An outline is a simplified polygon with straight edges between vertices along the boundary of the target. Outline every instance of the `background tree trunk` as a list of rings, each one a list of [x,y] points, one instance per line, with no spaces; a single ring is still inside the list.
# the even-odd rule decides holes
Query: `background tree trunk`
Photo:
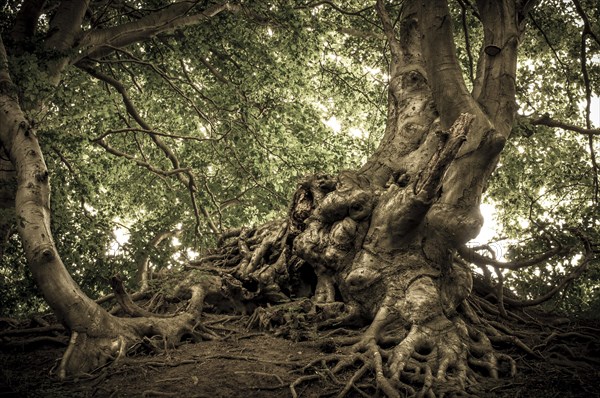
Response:
[[[15,204],[14,206],[16,187],[17,183],[13,167],[3,147],[0,147],[0,259],[5,250],[5,246],[10,236],[14,232],[15,220]]]

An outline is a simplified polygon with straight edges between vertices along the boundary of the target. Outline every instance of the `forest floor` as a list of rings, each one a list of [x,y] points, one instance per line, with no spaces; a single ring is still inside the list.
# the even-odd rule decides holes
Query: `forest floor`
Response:
[[[83,377],[59,381],[53,372],[57,367],[65,348],[40,337],[35,344],[30,336],[20,335],[6,338],[7,325],[0,322],[0,387],[0,397],[211,397],[290,397],[294,395],[290,387],[299,377],[314,378],[296,383],[294,392],[300,397],[336,396],[340,388],[327,379],[326,371],[320,375],[317,368],[302,369],[305,364],[336,352],[340,353],[349,348],[335,345],[332,339],[324,334],[314,340],[297,342],[270,334],[246,329],[245,318],[226,316],[206,315],[206,323],[215,325],[213,329],[223,335],[221,339],[191,343],[153,353],[141,352],[126,358],[117,366],[107,366]],[[587,352],[587,358],[571,358],[565,362],[573,344],[563,345],[561,356],[545,355],[545,359],[531,357],[512,349],[505,350],[517,361],[518,373],[514,378],[489,379],[484,385],[485,397],[600,397],[600,347],[581,341],[582,347],[575,352]],[[54,331],[50,338],[55,341],[67,341],[64,332]],[[596,331],[598,325],[588,324],[583,328]],[[28,337],[28,345],[20,345],[19,340]],[[563,333],[569,333],[569,328],[562,327]],[[360,396],[351,392],[347,396]],[[29,325],[19,324],[21,329]]]

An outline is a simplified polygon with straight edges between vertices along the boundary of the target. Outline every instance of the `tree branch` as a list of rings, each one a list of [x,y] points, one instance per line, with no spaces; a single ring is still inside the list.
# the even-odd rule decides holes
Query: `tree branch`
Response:
[[[89,32],[81,41],[79,47],[83,50],[75,62],[86,57],[100,57],[110,52],[107,46],[122,47],[151,38],[160,33],[168,32],[183,27],[197,24],[202,21],[209,19],[225,11],[237,12],[240,6],[225,2],[216,4],[194,14],[190,14],[197,3],[196,1],[182,1],[173,4],[159,11],[154,12],[137,20],[113,27]]]
[[[149,130],[141,128],[134,128],[131,127],[114,130],[110,130],[93,139],[94,141],[97,140],[102,139],[110,135],[117,134],[132,132],[137,132],[144,133],[148,135],[153,135],[182,140],[188,140],[201,142],[212,141],[217,141],[222,140],[223,136],[214,139],[212,138],[202,138],[193,136],[173,134],[160,132],[155,130]]]
[[[174,170],[179,170],[183,172],[171,173],[169,175],[174,174],[180,182],[184,184],[188,189],[190,193],[190,197],[197,223],[196,228],[199,232],[200,224],[200,212],[202,213],[214,235],[219,235],[219,230],[205,208],[197,203],[195,196],[197,189],[197,185],[191,169],[187,168],[181,168],[179,160],[169,147],[155,134],[147,133],[153,141],[163,152],[170,161]],[[119,81],[93,68],[86,63],[78,63],[77,66],[98,79],[112,86],[121,94],[124,103],[128,112],[145,131],[154,131],[142,118],[128,95],[124,85]],[[138,160],[135,162],[142,162]]]
[[[191,169],[187,168],[180,168],[168,170],[163,170],[156,167],[147,162],[140,160],[134,156],[130,154],[120,151],[106,143],[103,139],[93,141],[97,144],[102,147],[108,152],[116,156],[125,158],[133,161],[139,166],[143,167],[156,174],[163,176],[170,176],[188,172]]]
[[[140,284],[139,290],[142,292],[147,291],[150,277],[150,256],[152,252],[157,249],[161,242],[168,238],[179,235],[182,231],[180,230],[175,230],[173,231],[162,231],[149,241],[141,256],[136,263],[137,272],[136,273],[136,281]]]
[[[39,18],[46,0],[27,0],[22,3],[11,32],[11,37],[16,49],[19,50],[23,50],[24,43],[28,40],[32,38],[38,23]]]
[[[536,119],[530,120],[531,125],[540,125],[555,128],[560,128],[578,133],[585,135],[600,135],[600,129],[596,128],[588,129],[590,128],[584,128],[571,124],[554,119],[549,116],[549,114],[545,114],[540,117]]]
[[[56,11],[54,16],[50,22],[48,33],[44,44],[46,50],[52,50],[60,52],[64,52],[68,50],[72,47],[81,31],[81,25],[89,4],[89,0],[63,0]]]
[[[588,263],[594,258],[594,254],[590,240],[577,229],[570,229],[579,238],[582,243],[585,253],[578,266],[573,269],[573,271],[564,276],[553,288],[543,295],[535,299],[529,300],[520,300],[498,295],[498,299],[502,298],[503,303],[515,307],[527,307],[537,305],[549,300],[570,282],[581,275],[587,268]],[[538,264],[556,255],[566,254],[570,252],[570,248],[565,248],[559,246],[530,259],[508,263],[498,261],[485,256],[480,255],[470,248],[463,247],[458,250],[460,255],[467,261],[480,265],[490,265],[497,269],[503,268],[505,269],[514,270]]]
[[[369,6],[357,11],[351,11],[343,9],[335,4],[333,1],[325,0],[320,1],[316,1],[312,3],[307,4],[297,8],[313,8],[321,6],[326,5],[334,9],[338,12],[345,15],[354,16],[359,16],[365,11],[369,10],[373,6]]]
[[[393,61],[392,66],[399,66],[402,61],[402,51],[400,43],[396,37],[394,27],[389,16],[385,7],[385,0],[377,0],[375,8],[383,26],[384,33],[389,43]]]
[[[442,126],[447,129],[463,112],[467,112],[478,115],[474,101],[466,87],[458,61],[453,36],[452,21],[446,0],[423,1],[419,13],[420,28],[423,36],[423,51],[427,72],[428,82],[433,94],[439,112],[442,119]]]
[[[519,38],[522,32],[522,27],[519,23],[515,1],[507,0],[478,0],[477,5],[484,29],[484,41],[477,68],[477,75],[473,90],[473,96],[493,122],[496,129],[507,138],[511,131],[516,109],[516,75],[517,53]]]
[[[543,36],[544,40],[551,50],[554,56],[557,61],[562,67],[565,73],[565,77],[567,78],[567,82],[569,81],[569,77],[568,73],[569,67],[563,62],[559,56],[557,51],[554,46],[551,42],[548,36],[539,23],[535,19],[532,14],[529,14],[529,18],[534,26]]]
[[[119,59],[118,61],[106,60],[96,60],[96,62],[103,63],[111,63],[115,62],[124,63],[130,62],[150,67],[157,74],[180,96],[187,101],[194,110],[198,116],[212,126],[213,124],[207,115],[199,109],[192,99],[187,96],[182,90],[173,83],[174,78],[168,75],[169,74],[157,66],[153,63],[145,61],[126,51],[109,45],[108,47],[123,53],[130,57],[129,59]]]
[[[566,275],[551,289],[545,294],[535,299],[529,300],[518,300],[506,298],[505,297],[504,302],[509,305],[515,307],[526,307],[538,305],[551,299],[556,294],[562,290],[569,283],[580,276],[587,268],[588,263],[595,257],[589,239],[578,231],[573,231],[580,239],[584,247],[585,254],[576,268],[571,272]]]
[[[592,127],[591,120],[591,98],[592,92],[590,79],[587,64],[587,48],[586,41],[587,37],[592,37],[600,46],[600,41],[598,37],[592,29],[589,19],[578,0],[573,0],[577,12],[584,22],[584,26],[582,31],[581,40],[580,59],[582,75],[584,83],[586,101],[585,114],[586,126],[589,131]],[[594,202],[598,203],[600,191],[598,176],[599,167],[596,158],[593,135],[588,135],[588,145],[590,152],[590,159],[592,164],[594,189]]]
[[[458,249],[458,252],[463,259],[479,266],[489,265],[498,268],[512,270],[516,270],[536,265],[541,263],[557,255],[564,255],[568,253],[570,249],[569,248],[565,248],[560,245],[531,258],[509,262],[503,262],[480,254],[474,249],[464,246]]]
[[[472,83],[474,80],[474,61],[471,48],[470,41],[469,33],[467,23],[467,11],[465,3],[461,0],[457,0],[461,9],[461,19],[465,40],[465,50],[466,50],[469,62],[469,77]]]
[[[50,80],[53,85],[57,85],[60,79],[61,73],[68,63],[69,59],[68,51],[72,49],[80,35],[81,31],[81,26],[86,12],[88,8],[89,0],[63,0],[56,11],[54,17],[51,21],[44,47],[44,50],[54,55],[49,58],[53,60],[47,63],[47,70]]]

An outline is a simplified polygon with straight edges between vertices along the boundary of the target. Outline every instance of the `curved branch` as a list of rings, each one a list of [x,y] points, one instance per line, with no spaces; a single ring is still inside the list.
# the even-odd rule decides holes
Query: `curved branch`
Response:
[[[28,122],[16,98],[9,94],[15,90],[7,69],[6,54],[3,43],[0,37],[0,79],[3,83],[0,87],[0,140],[15,167],[18,185],[15,206],[18,219],[17,226],[29,267],[36,282],[46,301],[62,322],[72,330],[88,330],[96,332],[107,328],[111,317],[80,290],[77,284],[73,281],[59,255],[52,237],[51,223],[49,174],[34,130]],[[2,89],[6,86],[10,90],[8,94]]]
[[[584,31],[583,33],[590,36],[600,45],[600,39],[592,29],[592,25],[579,0],[572,0],[578,13],[582,19],[584,23]]]
[[[538,305],[549,300],[569,283],[581,275],[587,268],[587,266],[593,257],[593,252],[589,245],[589,241],[584,242],[586,253],[578,266],[570,273],[566,275],[563,279],[558,282],[555,287],[542,296],[531,300],[517,300],[504,297],[504,303],[514,307],[526,307]]]
[[[224,11],[236,12],[240,6],[225,2],[216,4],[194,14],[190,14],[197,3],[196,1],[182,1],[173,4],[159,11],[150,14],[137,20],[113,27],[89,32],[81,41],[79,47],[82,51],[75,62],[86,57],[100,57],[112,51],[106,46],[122,47],[151,38],[160,33],[168,32],[183,27],[197,24],[213,17]]]
[[[197,192],[197,186],[194,176],[190,168],[181,168],[179,160],[170,148],[156,135],[152,133],[148,133],[154,143],[162,150],[164,154],[170,161],[174,169],[179,171],[175,173],[169,173],[175,175],[179,181],[187,187],[190,192],[191,201],[196,219],[196,229],[199,230],[200,226],[200,220],[199,213],[201,212],[213,233],[219,235],[219,229],[214,222],[205,208],[197,203],[195,196],[195,192]],[[94,77],[114,87],[121,95],[127,111],[145,131],[153,131],[150,125],[148,125],[140,115],[127,93],[125,86],[119,81],[93,68],[87,62],[81,62],[75,65],[85,71]],[[140,164],[139,160],[135,161]]]
[[[385,7],[385,0],[377,0],[375,8],[383,26],[384,33],[388,41],[390,46],[390,50],[394,61],[391,65],[400,65],[401,60],[401,56],[403,52],[400,45],[399,41],[396,37],[394,27],[389,16]]]
[[[543,295],[535,299],[529,300],[522,300],[510,298],[506,296],[502,297],[504,304],[514,307],[526,307],[538,305],[549,300],[560,291],[569,283],[581,275],[587,268],[588,263],[594,258],[594,252],[590,240],[577,229],[570,229],[580,240],[584,248],[585,253],[578,266],[569,273],[563,278],[551,289]],[[481,255],[486,263],[498,268],[517,269],[523,267],[505,267],[506,263],[497,262]],[[555,248],[535,258],[536,260],[544,256],[548,258],[555,254],[559,254],[559,252],[552,254],[551,253],[559,248]],[[534,258],[520,262],[524,266],[533,265]],[[535,262],[538,263],[545,260]],[[466,252],[470,255],[472,253]],[[519,263],[512,263],[516,265]],[[526,263],[531,263],[526,265]]]
[[[106,60],[95,60],[96,62],[103,63],[111,63],[115,62],[120,63],[133,63],[150,67],[157,74],[181,97],[189,103],[199,117],[204,120],[214,128],[214,126],[209,117],[200,110],[191,98],[184,93],[178,86],[173,83],[174,78],[168,75],[168,73],[158,67],[153,63],[142,60],[131,53],[122,49],[110,46],[106,46],[114,50],[127,55],[130,59],[119,59],[118,61]],[[130,73],[125,67],[124,69],[129,73]]]
[[[136,128],[130,127],[128,128],[124,128],[113,130],[109,130],[97,137],[91,140],[95,141],[106,138],[108,136],[114,134],[120,134],[132,132],[137,132],[144,133],[148,135],[153,135],[165,137],[180,140],[186,140],[202,142],[211,141],[220,141],[224,136],[217,138],[204,138],[186,135],[182,135],[167,133],[160,132],[155,130],[149,130],[141,128]]]
[[[542,28],[542,27],[536,20],[531,13],[528,16],[531,21],[533,25],[540,33],[544,39],[544,40],[553,53],[554,57],[557,61],[562,67],[565,73],[565,77],[569,80],[568,72],[569,68],[562,60],[559,55],[558,52],[546,33]]]
[[[137,262],[136,266],[137,266],[136,280],[140,285],[140,291],[144,291],[148,289],[148,287],[150,276],[150,255],[152,251],[157,249],[161,242],[168,238],[179,235],[182,231],[180,230],[175,230],[173,231],[162,231],[149,241],[145,250],[141,258]]]
[[[138,159],[134,156],[120,151],[114,148],[107,144],[103,139],[94,141],[108,152],[116,156],[125,158],[133,161],[139,166],[143,167],[156,174],[164,176],[170,176],[189,172],[190,168],[180,168],[168,170],[163,170],[156,167],[146,162],[142,161]]]
[[[563,255],[568,253],[571,249],[558,246],[536,256],[526,259],[509,262],[504,262],[479,254],[475,249],[464,246],[458,249],[459,255],[465,260],[479,266],[483,266],[488,265],[499,268],[511,270],[516,270],[536,265],[541,263],[557,255]]]
[[[326,5],[332,8],[338,12],[345,15],[354,16],[360,16],[364,12],[370,9],[373,6],[368,6],[364,8],[357,11],[352,11],[343,9],[335,4],[334,2],[327,0],[320,1],[316,1],[297,8],[313,8],[321,6]]]
[[[600,135],[600,129],[596,128],[585,128],[564,122],[551,118],[547,113],[536,119],[530,120],[531,125],[540,125],[555,128],[560,128],[578,133],[585,135]]]
[[[590,37],[596,41],[596,43],[600,45],[600,40],[591,27],[589,19],[578,0],[573,0],[577,12],[584,22],[584,27],[581,36],[580,59],[582,75],[584,84],[586,101],[585,108],[585,114],[586,126],[588,130],[592,129],[591,116],[591,97],[592,93],[591,84],[587,63],[587,46],[586,41],[587,37]],[[600,189],[598,177],[598,173],[599,167],[596,158],[594,143],[594,138],[592,135],[588,135],[588,145],[590,153],[590,159],[592,164],[594,188],[594,202],[597,203],[600,195]]]

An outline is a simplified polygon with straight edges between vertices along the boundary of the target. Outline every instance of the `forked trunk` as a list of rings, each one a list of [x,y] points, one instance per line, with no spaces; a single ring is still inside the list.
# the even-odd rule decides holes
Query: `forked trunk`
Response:
[[[445,1],[405,2],[399,21],[398,40],[383,3],[379,0],[377,8],[389,41],[392,57],[390,73],[388,118],[385,135],[379,148],[358,172],[344,172],[331,179],[320,177],[307,181],[300,189],[292,215],[298,235],[294,243],[295,252],[313,266],[318,277],[315,299],[323,307],[334,306],[332,313],[339,313],[338,300],[345,302],[343,314],[333,318],[332,324],[359,319],[371,323],[356,349],[372,355],[375,369],[383,369],[379,344],[387,334],[404,336],[388,360],[388,376],[377,374],[378,384],[389,396],[396,396],[394,381],[400,383],[407,368],[424,378],[422,393],[461,391],[469,379],[468,361],[480,361],[469,356],[475,352],[484,359],[479,362],[493,377],[498,375],[498,360],[488,340],[464,321],[474,321],[468,305],[459,308],[472,289],[471,269],[455,256],[456,250],[478,234],[482,224],[479,208],[482,193],[510,131],[514,114],[514,83],[518,34],[516,10],[500,2],[479,2],[484,26],[494,25],[496,36],[486,35],[486,44],[501,42],[501,52],[490,55],[482,51],[475,95],[468,93],[456,58],[448,9]],[[423,360],[422,351],[435,352]],[[437,386],[431,388],[432,378],[436,379]]]

